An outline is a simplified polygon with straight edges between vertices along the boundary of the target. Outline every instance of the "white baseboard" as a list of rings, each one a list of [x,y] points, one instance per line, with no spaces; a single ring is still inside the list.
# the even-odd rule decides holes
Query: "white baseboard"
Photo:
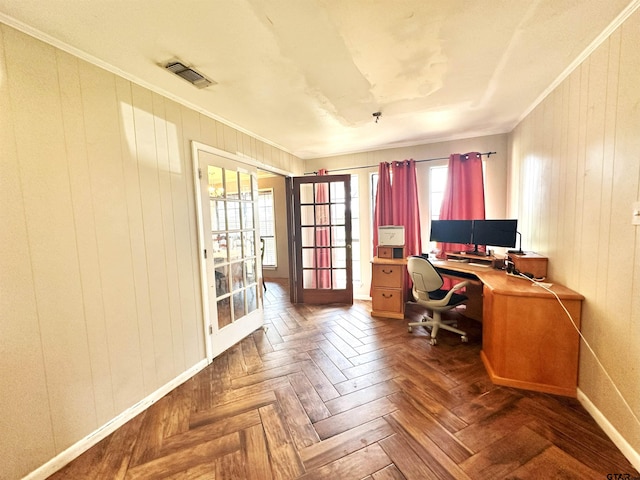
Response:
[[[43,480],[59,470],[130,420],[148,408],[171,391],[188,380],[203,369],[208,365],[207,359],[203,359],[195,365],[184,372],[111,420],[84,438],[74,444],[23,478],[22,480]]]
[[[579,401],[596,422],[619,449],[622,453],[629,461],[633,465],[636,470],[640,471],[640,453],[633,448],[626,440],[598,409],[582,391],[578,388],[577,393],[577,398]]]
[[[371,301],[371,299],[372,299],[370,295],[362,294],[354,294],[353,297],[354,299],[361,300],[367,300]]]

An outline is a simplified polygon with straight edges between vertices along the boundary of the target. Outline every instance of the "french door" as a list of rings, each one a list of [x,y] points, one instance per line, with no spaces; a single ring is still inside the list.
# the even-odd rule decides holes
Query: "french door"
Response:
[[[325,304],[332,303],[353,304],[351,210],[350,175],[324,175],[322,176],[292,177],[290,187],[290,194],[293,240],[291,246],[293,261],[291,295],[293,303]]]
[[[198,211],[202,293],[205,325],[205,344],[209,361],[263,325],[262,291],[259,287],[261,269],[258,243],[257,172],[256,168],[224,156],[225,152],[206,146],[194,143],[193,150],[196,179],[197,207]]]

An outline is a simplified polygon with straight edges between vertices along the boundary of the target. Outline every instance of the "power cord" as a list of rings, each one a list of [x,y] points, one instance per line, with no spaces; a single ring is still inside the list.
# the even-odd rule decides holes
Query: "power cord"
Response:
[[[583,335],[566,307],[558,295],[549,286],[519,272],[517,274],[513,273],[509,275],[520,277],[530,281],[537,286],[544,289],[554,295],[557,300],[568,317],[572,325],[582,340],[600,368],[631,415],[640,426],[640,420],[633,410],[628,402],[611,377],[586,339]]]

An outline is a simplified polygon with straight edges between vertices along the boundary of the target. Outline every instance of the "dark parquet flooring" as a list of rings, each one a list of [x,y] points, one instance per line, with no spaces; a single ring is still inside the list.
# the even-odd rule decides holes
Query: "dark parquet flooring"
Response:
[[[462,344],[458,336],[441,331],[438,346],[430,346],[426,330],[419,328],[408,334],[406,321],[372,318],[369,313],[370,303],[358,301],[351,307],[290,305],[287,285],[269,281],[265,299],[266,328],[256,332],[214,360],[212,364],[55,474],[49,479],[262,479],[376,480],[423,479],[607,479],[607,474],[626,473],[632,478],[639,475],[576,400],[492,385],[480,360],[481,329],[479,324],[460,316],[458,324],[469,332],[469,343]],[[406,317],[418,319],[421,312],[409,305]]]

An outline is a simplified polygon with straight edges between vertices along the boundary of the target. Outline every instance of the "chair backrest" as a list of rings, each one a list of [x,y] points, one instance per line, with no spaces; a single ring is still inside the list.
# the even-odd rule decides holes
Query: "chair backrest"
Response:
[[[407,270],[413,282],[413,287],[414,295],[428,298],[428,292],[432,292],[439,289],[443,286],[444,282],[440,274],[428,260],[423,257],[417,256],[408,256]]]

